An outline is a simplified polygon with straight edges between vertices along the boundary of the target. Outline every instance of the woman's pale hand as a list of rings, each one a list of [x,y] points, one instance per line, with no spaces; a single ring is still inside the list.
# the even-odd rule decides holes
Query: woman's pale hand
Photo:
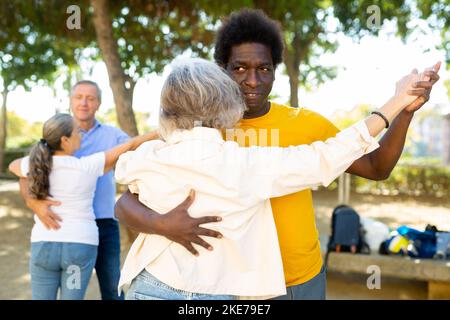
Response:
[[[424,76],[418,73],[417,69],[414,69],[411,73],[401,78],[396,84],[395,99],[405,107],[410,104],[417,99],[417,96],[411,95],[407,93],[414,89],[413,85],[418,81],[420,81]]]
[[[418,97],[414,102],[407,106],[404,110],[408,112],[413,113],[422,107],[430,98],[431,91],[433,86],[440,78],[438,74],[441,64],[441,62],[437,62],[435,65],[429,68],[425,69],[422,79],[414,85],[413,85],[415,89],[409,92],[409,94]]]

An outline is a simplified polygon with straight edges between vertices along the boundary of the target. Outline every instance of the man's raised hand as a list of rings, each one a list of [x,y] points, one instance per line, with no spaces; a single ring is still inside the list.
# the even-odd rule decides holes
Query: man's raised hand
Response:
[[[420,80],[413,84],[413,89],[407,92],[411,95],[419,97],[415,100],[404,109],[406,111],[412,113],[419,109],[429,100],[431,92],[433,86],[440,78],[438,74],[441,64],[441,62],[437,62],[434,66],[426,69],[422,74]]]

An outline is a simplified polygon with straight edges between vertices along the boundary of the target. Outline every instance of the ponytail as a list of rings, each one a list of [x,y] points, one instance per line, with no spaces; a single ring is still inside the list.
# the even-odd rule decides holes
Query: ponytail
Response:
[[[29,160],[29,171],[28,178],[29,192],[33,198],[41,200],[51,196],[49,192],[50,186],[49,178],[52,168],[52,159],[54,151],[62,150],[61,147],[61,137],[70,137],[74,127],[73,118],[67,114],[60,113],[55,115],[45,122],[43,128],[43,138],[31,149]]]
[[[51,171],[52,165],[52,153],[49,146],[45,140],[41,139],[32,149],[30,153],[29,161],[30,165],[28,178],[29,186],[29,191],[31,195],[35,198],[40,200],[45,199],[50,195],[49,192],[50,185],[49,180],[49,176]]]

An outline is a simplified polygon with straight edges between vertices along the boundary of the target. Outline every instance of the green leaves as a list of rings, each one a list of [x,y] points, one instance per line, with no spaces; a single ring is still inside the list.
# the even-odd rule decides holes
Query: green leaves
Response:
[[[160,72],[176,56],[188,50],[193,56],[210,57],[216,31],[221,18],[242,7],[261,8],[272,18],[279,20],[284,30],[286,48],[293,60],[293,65],[286,67],[301,70],[298,77],[299,85],[313,87],[336,76],[336,69],[319,65],[317,58],[326,53],[333,53],[337,47],[334,35],[340,31],[356,39],[368,34],[376,34],[381,30],[366,23],[372,14],[367,9],[372,6],[379,7],[381,24],[387,21],[394,21],[401,37],[406,38],[412,30],[409,26],[410,20],[415,17],[427,20],[431,27],[440,30],[444,40],[441,48],[449,52],[449,24],[450,8],[448,0],[423,0],[417,1],[395,0],[391,1],[373,0],[324,0],[318,1],[296,0],[232,0],[228,1],[190,0],[126,0],[110,2],[114,34],[118,42],[120,59],[125,73],[134,81],[153,72]],[[26,77],[29,85],[35,83],[30,77],[52,82],[52,75],[59,66],[64,65],[76,68],[80,58],[80,51],[87,47],[97,47],[95,32],[92,21],[92,9],[88,0],[77,1],[81,14],[81,30],[71,30],[66,27],[67,9],[74,2],[67,0],[25,0],[0,1],[0,73],[10,85],[25,84]],[[100,58],[98,53],[88,58],[96,60]]]

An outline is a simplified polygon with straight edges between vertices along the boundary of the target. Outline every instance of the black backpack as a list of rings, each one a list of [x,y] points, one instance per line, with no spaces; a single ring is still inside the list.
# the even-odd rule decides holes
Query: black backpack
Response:
[[[370,253],[370,249],[364,238],[364,233],[361,224],[359,214],[352,208],[346,205],[338,205],[333,211],[331,225],[331,235],[328,242],[325,260],[325,265],[327,263],[329,252],[342,252],[363,253],[368,254]]]

